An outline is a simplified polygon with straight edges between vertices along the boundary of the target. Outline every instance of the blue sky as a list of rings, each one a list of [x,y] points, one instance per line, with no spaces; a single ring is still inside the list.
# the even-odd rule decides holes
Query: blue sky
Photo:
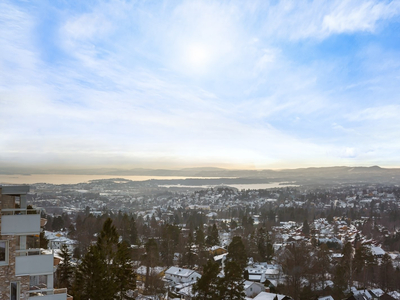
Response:
[[[234,168],[288,168],[342,165],[355,166],[379,165],[389,167],[400,166],[400,1],[142,1],[6,1],[0,2],[0,166],[57,168],[120,167],[176,168],[198,166],[214,166]]]

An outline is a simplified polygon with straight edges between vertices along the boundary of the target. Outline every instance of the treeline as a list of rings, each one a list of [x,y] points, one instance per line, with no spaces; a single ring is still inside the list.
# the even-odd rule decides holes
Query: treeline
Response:
[[[295,299],[315,299],[315,297],[325,295],[333,295],[335,299],[343,299],[346,295],[343,293],[350,287],[355,285],[358,288],[380,288],[386,291],[400,290],[400,272],[399,268],[394,268],[390,257],[387,253],[379,260],[372,254],[370,248],[365,245],[357,245],[355,249],[351,243],[346,243],[341,252],[342,257],[337,259],[332,257],[326,244],[319,245],[314,245],[304,242],[293,243],[277,253],[277,260],[281,265],[286,276],[282,284],[276,288],[280,291],[285,291]],[[333,283],[333,286],[328,284],[330,279]]]

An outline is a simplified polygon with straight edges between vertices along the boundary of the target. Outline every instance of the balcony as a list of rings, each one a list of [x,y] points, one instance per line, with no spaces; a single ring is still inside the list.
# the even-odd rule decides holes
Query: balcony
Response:
[[[40,233],[40,227],[41,221],[40,214],[22,214],[25,212],[21,210],[14,210],[2,209],[1,226],[1,235],[31,235]],[[12,214],[6,214],[10,212]]]
[[[27,292],[26,291],[25,299],[32,300],[68,300],[73,298],[67,294],[67,290],[66,288],[62,288],[60,289],[47,289],[31,290]]]
[[[29,185],[11,185],[9,186],[2,186],[2,194],[7,195],[21,195],[29,193],[30,187]]]
[[[31,276],[36,275],[49,274],[53,274],[54,270],[54,254],[41,254],[40,249],[32,249],[28,250],[17,250],[16,252],[24,255],[15,257],[15,276],[25,276],[29,275]]]

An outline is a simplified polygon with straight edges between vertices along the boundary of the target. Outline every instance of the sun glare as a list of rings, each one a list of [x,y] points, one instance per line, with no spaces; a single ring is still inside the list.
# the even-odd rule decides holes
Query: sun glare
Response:
[[[190,45],[186,50],[186,56],[185,54],[186,59],[185,59],[188,66],[192,69],[196,71],[204,71],[209,63],[211,58],[210,51],[203,45]]]

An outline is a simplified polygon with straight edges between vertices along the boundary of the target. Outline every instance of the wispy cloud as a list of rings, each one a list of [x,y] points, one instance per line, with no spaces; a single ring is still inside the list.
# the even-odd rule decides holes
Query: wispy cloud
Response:
[[[400,149],[397,143],[387,143],[389,148],[384,151],[373,143],[383,140],[382,133],[395,125],[386,122],[370,131],[371,120],[393,119],[399,108],[392,103],[396,98],[385,98],[379,103],[371,103],[391,77],[391,92],[398,90],[393,81],[399,80],[399,67],[393,64],[399,49],[386,50],[384,45],[372,46],[338,54],[331,59],[318,49],[319,45],[333,36],[363,33],[376,34],[399,15],[399,2],[355,1],[305,2],[291,1],[238,3],[207,1],[192,1],[153,3],[116,1],[100,2],[81,10],[73,8],[53,10],[59,15],[53,29],[52,49],[41,43],[43,32],[39,29],[47,25],[40,17],[52,4],[26,8],[21,3],[3,2],[0,8],[0,40],[2,52],[0,59],[0,163],[13,163],[75,166],[80,164],[138,166],[224,164],[269,167],[348,163],[362,164],[379,163],[379,155]],[[309,60],[300,59],[295,51],[311,52]],[[376,52],[384,68],[374,71]],[[54,59],[48,60],[43,49],[53,51]],[[344,39],[339,46],[351,46]],[[371,133],[367,140],[362,138],[365,132]],[[358,62],[355,67],[351,62],[354,57]],[[359,99],[373,89],[367,98]],[[350,75],[366,71],[366,75]],[[391,166],[397,158],[392,156]]]
[[[331,1],[327,2],[319,1],[295,1],[289,0],[278,2],[274,5],[267,4],[265,9],[268,13],[267,21],[264,26],[265,32],[269,35],[295,40],[313,38],[320,39],[324,39],[333,34],[361,32],[375,32],[380,21],[389,19],[400,14],[400,1],[357,1],[353,0],[341,1]]]

